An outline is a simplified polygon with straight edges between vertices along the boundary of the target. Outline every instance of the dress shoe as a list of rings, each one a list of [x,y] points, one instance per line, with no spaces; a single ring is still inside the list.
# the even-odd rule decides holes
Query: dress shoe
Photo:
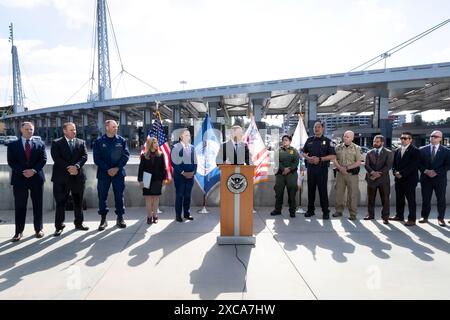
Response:
[[[315,215],[315,213],[313,212],[306,212],[304,216],[307,217],[311,217]]]
[[[16,242],[20,241],[23,236],[23,235],[22,233],[18,233],[17,235],[16,233],[12,239],[12,242]]]
[[[373,220],[374,218],[374,216],[368,215],[363,219],[366,220]]]
[[[79,224],[81,225],[76,225],[75,228],[77,230],[84,231],[88,231],[89,229],[89,227],[88,227],[83,224]]]
[[[445,227],[446,225],[445,221],[442,219],[438,219],[438,225],[442,227]]]
[[[295,212],[290,212],[290,217],[295,218],[296,216]]]
[[[404,221],[404,218],[401,218],[397,216],[393,216],[395,217],[389,217],[389,220],[392,221]]]
[[[106,219],[106,215],[102,215],[101,221],[99,227],[98,226],[98,231],[101,231],[105,230],[108,224]]]
[[[270,214],[271,216],[275,216],[283,214],[280,212],[282,211],[273,210]]]
[[[193,217],[189,215],[190,216],[184,216],[184,219],[191,220],[191,221],[195,219]]]
[[[350,215],[348,219],[352,221],[358,220],[356,219],[358,218],[354,215]]]
[[[341,217],[344,215],[341,213],[336,212],[332,214],[332,217],[339,218],[337,217]]]
[[[183,222],[183,219],[181,217],[177,217],[176,220],[178,222]]]
[[[416,222],[411,220],[408,220],[404,225],[408,227],[415,226],[416,224]]]
[[[419,223],[424,224],[424,223],[428,223],[428,219],[426,218],[421,218],[419,221]]]
[[[146,223],[149,225],[153,223],[152,217],[147,217],[147,219]]]
[[[126,228],[126,224],[123,218],[122,217],[118,217],[120,218],[117,218],[116,225],[117,227],[122,228],[120,229]]]
[[[36,238],[38,238],[39,239],[44,237],[44,233],[41,229],[40,231],[36,232]]]
[[[153,223],[156,224],[158,223],[158,216],[153,216]]]
[[[389,219],[383,219],[383,224],[385,224],[385,225],[389,224]]]
[[[56,238],[56,236],[60,236],[61,235],[64,228],[65,228],[65,224],[62,224],[62,225],[56,228],[54,235]]]

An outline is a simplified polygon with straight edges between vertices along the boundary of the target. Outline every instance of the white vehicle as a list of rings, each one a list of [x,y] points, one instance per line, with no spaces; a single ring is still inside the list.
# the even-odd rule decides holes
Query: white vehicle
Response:
[[[15,136],[6,136],[4,142],[5,146],[6,145],[11,142],[18,140],[19,139]]]

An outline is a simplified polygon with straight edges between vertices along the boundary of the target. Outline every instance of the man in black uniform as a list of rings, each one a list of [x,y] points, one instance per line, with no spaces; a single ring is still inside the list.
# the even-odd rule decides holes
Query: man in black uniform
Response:
[[[323,136],[324,128],[324,124],[318,120],[314,126],[314,136],[307,139],[303,149],[303,155],[306,161],[307,173],[308,197],[308,210],[304,217],[310,217],[315,215],[315,199],[316,187],[318,188],[321,206],[324,220],[329,219],[329,207],[327,186],[328,176],[328,169],[331,161],[335,159],[335,144],[327,137]]]

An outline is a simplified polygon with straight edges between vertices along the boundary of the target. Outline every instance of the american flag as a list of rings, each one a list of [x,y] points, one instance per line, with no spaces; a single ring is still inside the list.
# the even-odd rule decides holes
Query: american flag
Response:
[[[165,164],[166,172],[166,178],[165,183],[169,183],[173,178],[173,169],[171,163],[170,153],[170,149],[168,144],[168,140],[163,127],[160,113],[157,110],[156,114],[156,118],[153,124],[152,129],[147,137],[147,139],[151,137],[155,137],[158,141],[159,145],[159,149],[163,155]],[[140,156],[142,156],[145,152],[146,147],[144,143]]]
[[[257,184],[264,181],[268,181],[269,160],[269,156],[268,152],[257,127],[253,115],[251,118],[251,122],[243,138],[244,141],[247,142],[252,160],[252,164],[256,166],[255,174],[254,179],[254,183]]]

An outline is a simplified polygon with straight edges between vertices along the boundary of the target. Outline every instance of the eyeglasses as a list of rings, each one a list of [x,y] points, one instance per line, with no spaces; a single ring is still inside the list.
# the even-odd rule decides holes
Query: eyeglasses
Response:
[[[410,138],[406,137],[402,137],[399,139],[404,140],[410,140]]]
[[[440,138],[442,137],[434,135],[433,135],[429,136],[432,138],[437,138],[435,139]]]

